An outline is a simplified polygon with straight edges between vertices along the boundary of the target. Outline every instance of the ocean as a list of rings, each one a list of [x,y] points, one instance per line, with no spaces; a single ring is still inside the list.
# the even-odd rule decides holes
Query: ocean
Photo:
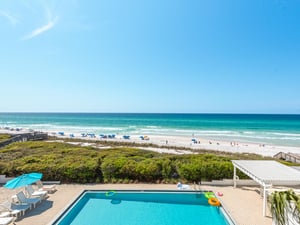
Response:
[[[0,127],[21,128],[32,129],[37,131],[48,132],[85,133],[105,134],[128,135],[144,135],[187,136],[213,140],[245,142],[300,147],[300,115],[258,114],[181,114],[139,113],[0,113]]]

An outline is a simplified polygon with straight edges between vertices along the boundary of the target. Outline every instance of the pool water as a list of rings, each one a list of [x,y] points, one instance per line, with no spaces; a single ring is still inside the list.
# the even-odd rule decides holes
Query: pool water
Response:
[[[96,191],[86,191],[53,225],[141,225],[182,225],[186,224],[191,225],[234,225],[225,214],[224,210],[220,207],[211,206],[207,203],[207,199],[203,193],[189,192],[173,192],[119,191],[114,192]]]

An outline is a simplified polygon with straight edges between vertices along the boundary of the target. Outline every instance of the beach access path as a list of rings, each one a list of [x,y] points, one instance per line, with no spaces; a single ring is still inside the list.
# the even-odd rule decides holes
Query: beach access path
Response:
[[[16,225],[30,225],[34,224],[41,225],[50,225],[53,220],[84,190],[173,190],[171,191],[177,190],[176,184],[95,184],[86,185],[72,184],[62,184],[57,186],[57,191],[53,194],[49,194],[49,198],[45,200],[33,210],[29,211],[22,217],[15,222]],[[200,190],[211,190],[217,192],[222,192],[223,196],[219,198],[226,209],[238,225],[271,225],[272,221],[270,217],[263,217],[262,212],[262,199],[258,193],[259,187],[242,187],[234,188],[231,186],[204,186],[200,185]],[[0,199],[2,202],[13,195],[17,191],[13,190],[9,190],[2,187],[0,189],[1,196]]]

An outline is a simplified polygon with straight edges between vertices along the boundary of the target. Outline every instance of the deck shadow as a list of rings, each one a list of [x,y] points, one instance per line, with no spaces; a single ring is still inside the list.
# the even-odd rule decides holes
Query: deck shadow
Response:
[[[53,207],[53,201],[45,200],[43,200],[42,203],[35,205],[37,206],[33,209],[26,211],[25,215],[18,218],[16,221],[17,222],[23,219],[24,218],[32,217],[38,215],[42,214],[44,212]]]

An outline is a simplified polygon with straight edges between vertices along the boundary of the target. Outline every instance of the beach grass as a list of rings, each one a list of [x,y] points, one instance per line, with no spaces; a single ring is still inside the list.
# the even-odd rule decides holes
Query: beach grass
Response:
[[[11,135],[9,134],[0,134],[0,142],[6,141],[7,140],[11,138]]]

